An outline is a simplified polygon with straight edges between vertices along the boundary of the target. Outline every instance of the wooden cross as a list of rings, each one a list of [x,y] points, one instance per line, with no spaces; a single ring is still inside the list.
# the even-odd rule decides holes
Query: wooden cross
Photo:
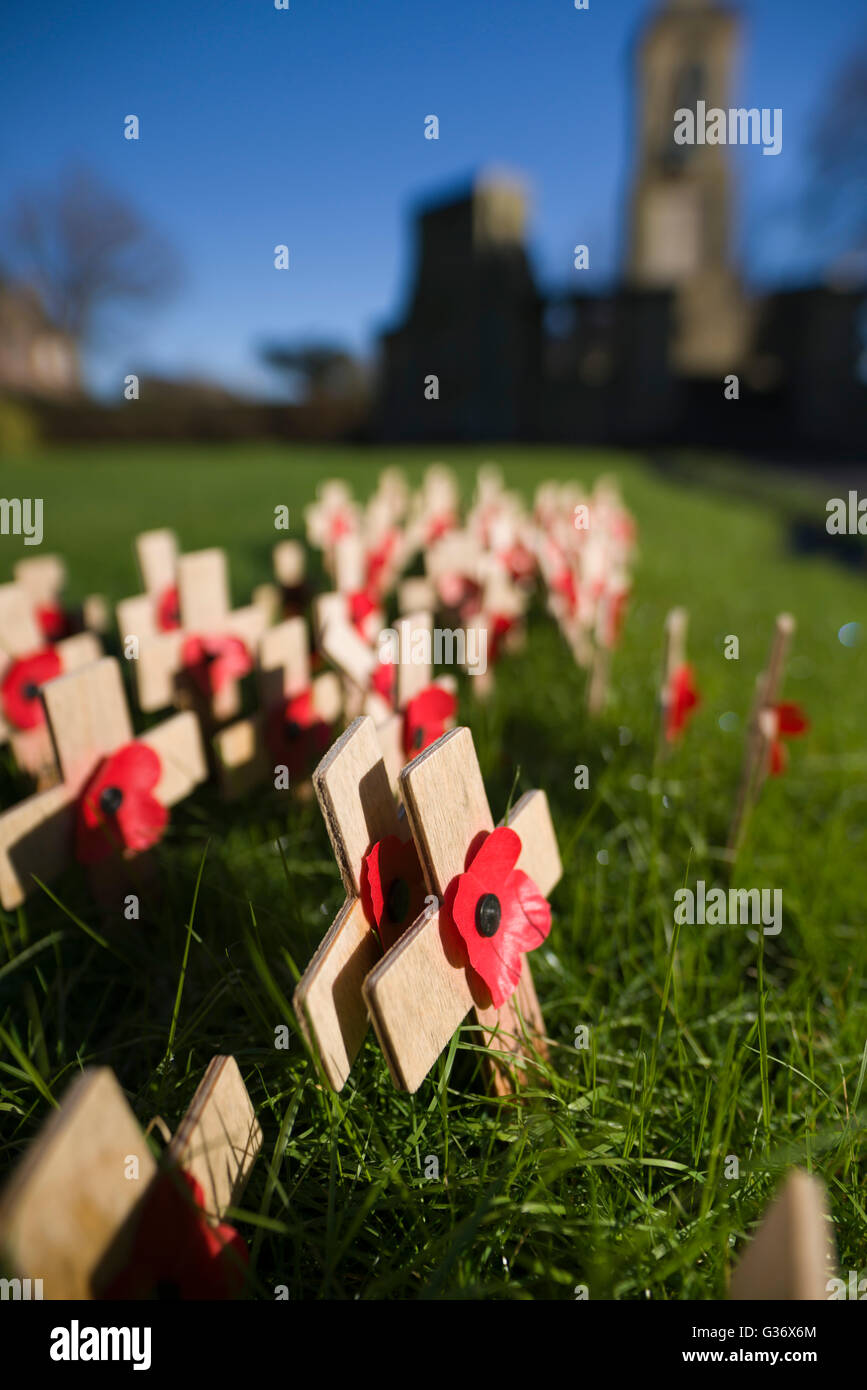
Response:
[[[728,854],[732,859],[737,855],[749,817],[755,805],[768,774],[772,746],[777,730],[775,707],[778,702],[784,675],[786,658],[796,625],[793,615],[782,613],[777,618],[767,667],[757,680],[754,700],[747,732],[745,752],[738,794],[728,842]]]
[[[27,1151],[0,1198],[0,1263],[12,1278],[41,1282],[44,1299],[94,1299],[129,1260],[144,1199],[159,1170],[147,1141],[111,1068],[99,1067],[82,1070]],[[165,1156],[165,1166],[177,1165],[201,1183],[208,1217],[215,1221],[240,1199],[263,1137],[235,1058],[219,1055],[212,1060]]]
[[[378,663],[377,654],[359,635],[348,621],[336,614],[324,621],[320,642],[322,652],[342,674],[355,693],[348,703],[350,712],[359,711],[370,715],[376,725],[391,787],[396,793],[398,775],[406,760],[403,737],[405,711],[411,700],[433,683],[454,694],[454,677],[444,676],[433,682],[431,654],[432,648],[433,621],[429,612],[419,612],[398,618],[394,625],[398,643],[399,659],[395,664],[393,702],[389,702],[369,686]]]
[[[226,556],[220,548],[182,554],[177,560],[177,586],[181,627],[141,642],[138,657],[134,664],[138,703],[143,711],[150,712],[165,708],[174,703],[197,708],[202,717],[217,723],[230,719],[239,712],[240,696],[238,680],[232,680],[209,701],[202,700],[185,679],[181,661],[185,639],[194,634],[238,637],[253,652],[267,624],[263,610],[254,604],[231,611]]]
[[[45,649],[48,645],[37,624],[31,600],[24,588],[16,583],[0,584],[0,681],[14,661]],[[18,767],[34,778],[41,789],[57,782],[57,767],[47,727],[43,720],[31,729],[18,729],[0,717],[0,742],[9,741]],[[59,659],[62,671],[74,671],[98,659],[102,653],[101,642],[91,632],[83,632],[57,642],[52,649]]]
[[[732,1275],[728,1297],[735,1301],[774,1300],[826,1301],[829,1297],[828,1284],[837,1273],[832,1224],[828,1213],[825,1191],[821,1182],[801,1169],[791,1172],[765,1216]]]
[[[346,900],[296,987],[292,1003],[308,1045],[318,1054],[327,1080],[334,1090],[341,1090],[363,1042],[369,1022],[362,992],[363,980],[382,955],[379,939],[365,914],[361,899],[362,868],[364,859],[374,844],[392,834],[406,841],[410,835],[405,818],[399,816],[389,782],[377,733],[369,715],[357,718],[325,756],[313,774],[313,782],[346,891]]]
[[[62,607],[62,596],[67,580],[66,566],[60,556],[47,554],[25,558],[17,562],[13,570],[14,580],[23,587],[35,608],[46,607]],[[79,626],[83,629],[102,634],[108,629],[108,612],[105,599],[101,595],[91,594],[83,599],[80,609],[74,614],[76,631]]]
[[[257,657],[257,677],[260,709],[254,716],[233,722],[215,734],[214,741],[222,792],[229,799],[243,795],[272,776],[274,759],[268,740],[268,720],[273,711],[291,698],[310,688],[315,711],[325,724],[334,724],[339,716],[341,705],[341,686],[335,674],[327,671],[312,681],[307,626],[303,617],[292,617],[264,631],[259,643]]]
[[[272,559],[275,582],[268,582],[255,587],[252,594],[252,603],[263,610],[268,626],[287,617],[303,615],[307,607],[308,595],[305,583],[306,555],[302,544],[296,540],[285,540],[274,545]]]
[[[134,547],[144,593],[120,601],[116,607],[116,618],[122,644],[131,635],[137,636],[140,642],[156,638],[160,632],[157,611],[160,598],[175,588],[178,556],[178,542],[174,532],[165,527],[141,533],[135,538]]]
[[[485,1002],[467,967],[465,953],[445,910],[440,905],[429,907],[365,978],[364,992],[371,1018],[396,1086],[414,1093],[469,1011],[473,1008],[487,1047],[507,1054],[502,1060],[489,1053],[490,1076],[497,1095],[513,1091],[535,1052],[545,1058],[544,1023],[526,956],[517,990],[499,1011]],[[400,775],[400,789],[429,892],[442,903],[452,881],[465,870],[468,851],[494,825],[469,729],[458,728],[446,734],[409,764]],[[526,792],[514,808],[507,822],[521,838],[522,850],[516,867],[530,875],[546,898],[561,877],[562,867],[547,800],[543,791]]]
[[[61,779],[57,785],[33,795],[0,814],[0,902],[7,911],[19,907],[32,888],[34,875],[47,883],[72,862],[78,796],[102,759],[134,739],[119,663],[107,656],[77,671],[46,683],[41,693]],[[165,807],[176,804],[207,776],[199,723],[189,710],[171,717],[142,735],[138,741],[151,747],[160,757],[161,778],[153,794]],[[109,861],[92,868],[96,881],[105,885]]]

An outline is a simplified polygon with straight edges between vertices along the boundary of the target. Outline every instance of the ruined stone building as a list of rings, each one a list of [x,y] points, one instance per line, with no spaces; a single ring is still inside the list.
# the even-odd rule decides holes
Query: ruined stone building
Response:
[[[543,292],[537,285],[526,250],[526,199],[519,181],[499,175],[481,175],[459,194],[422,207],[416,217],[414,280],[402,323],[383,335],[376,433],[387,439],[531,439],[619,443],[685,442],[743,448],[859,451],[867,434],[867,299],[863,290],[815,286],[757,297],[748,295],[734,255],[734,206],[730,149],[726,144],[676,144],[673,113],[681,108],[733,106],[734,66],[741,38],[736,13],[710,0],[658,0],[636,45],[634,158],[627,209],[627,247],[618,283],[612,293]],[[724,382],[736,375],[738,399],[726,399]],[[438,399],[424,393],[430,375],[437,376]]]

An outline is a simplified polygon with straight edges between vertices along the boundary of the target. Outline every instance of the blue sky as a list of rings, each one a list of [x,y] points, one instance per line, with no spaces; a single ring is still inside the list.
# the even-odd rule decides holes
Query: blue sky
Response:
[[[573,244],[588,243],[594,276],[614,275],[622,249],[622,208],[630,161],[630,68],[632,39],[657,0],[590,0],[589,11],[576,11],[571,0],[290,0],[289,11],[275,11],[272,0],[82,0],[16,0],[6,12],[0,118],[0,190],[48,183],[71,162],[81,162],[133,200],[178,248],[186,268],[183,289],[170,306],[152,314],[92,362],[92,380],[112,393],[127,369],[205,374],[253,390],[274,380],[256,357],[261,342],[316,335],[369,351],[378,331],[398,316],[410,267],[410,205],[490,164],[522,172],[531,191],[531,252],[538,275],[548,286],[569,282]],[[753,148],[737,150],[740,237],[749,276],[764,283],[798,278],[819,264],[820,248],[810,248],[790,211],[802,181],[805,140],[833,75],[865,27],[862,0],[743,0],[744,41],[735,94],[741,104],[783,108],[784,151],[772,160]],[[123,140],[123,117],[132,112],[141,118],[141,141]],[[275,272],[272,249],[279,242],[290,246],[291,270]],[[423,120],[431,112],[442,122],[439,142],[423,139]]]

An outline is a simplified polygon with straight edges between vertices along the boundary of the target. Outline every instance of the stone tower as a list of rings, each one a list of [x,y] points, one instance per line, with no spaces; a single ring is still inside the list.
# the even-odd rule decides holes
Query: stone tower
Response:
[[[525,247],[526,197],[521,183],[499,172],[482,173],[454,195],[419,208],[415,225],[415,264],[407,309],[401,325],[383,336],[380,400],[381,428],[388,438],[513,438],[531,435],[535,429],[540,358],[541,306]],[[439,400],[425,400],[423,386],[430,373],[439,379]]]
[[[663,0],[638,41],[636,165],[629,217],[627,278],[633,289],[670,289],[675,295],[675,332],[671,350],[674,369],[694,376],[714,376],[740,365],[749,329],[746,303],[734,266],[732,242],[732,186],[729,151],[727,145],[676,145],[674,112],[683,107],[695,111],[699,99],[708,107],[730,108],[734,62],[740,36],[736,15],[710,0]]]

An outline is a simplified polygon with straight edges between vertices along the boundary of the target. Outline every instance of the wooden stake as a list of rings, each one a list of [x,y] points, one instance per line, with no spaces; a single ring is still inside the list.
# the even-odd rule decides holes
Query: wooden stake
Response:
[[[668,750],[668,742],[666,734],[671,697],[672,681],[675,673],[686,661],[686,642],[688,627],[688,611],[681,606],[671,610],[666,616],[659,702],[660,714],[658,732],[657,755],[659,759],[664,758]]]
[[[777,616],[767,669],[757,678],[755,697],[748,727],[741,779],[728,841],[728,855],[733,860],[738,853],[748,821],[767,775],[772,744],[776,731],[776,718],[769,718],[778,702],[784,675],[786,656],[796,625],[794,617],[785,613]]]
[[[824,1188],[819,1180],[796,1168],[786,1180],[740,1260],[731,1279],[729,1298],[738,1301],[825,1301],[829,1298],[828,1283],[836,1274],[833,1229],[828,1212]]]
[[[472,1007],[490,1052],[490,1071],[493,1088],[498,1095],[512,1093],[535,1052],[545,1058],[544,1026],[527,957],[523,962],[521,981],[514,995],[499,1012],[476,996],[461,943],[457,942],[445,911],[432,907],[401,937],[365,980],[364,995],[395,1084],[411,1093],[415,1091]],[[464,871],[467,853],[479,835],[494,828],[470,730],[460,727],[445,735],[403,769],[399,784],[429,891],[442,901],[452,880]],[[562,866],[545,793],[538,791],[523,795],[507,821],[521,837],[522,851],[517,867],[528,873],[546,897],[561,877]],[[505,1064],[493,1056],[495,1049],[508,1055]]]

